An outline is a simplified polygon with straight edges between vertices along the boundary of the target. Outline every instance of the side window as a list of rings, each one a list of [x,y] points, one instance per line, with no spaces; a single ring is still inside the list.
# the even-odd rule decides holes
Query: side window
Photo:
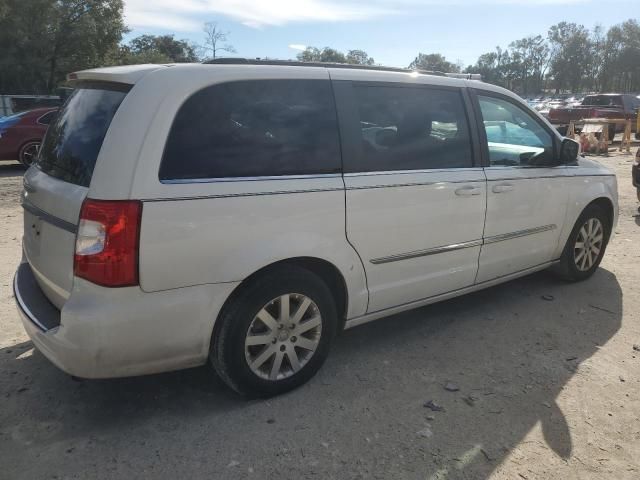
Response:
[[[549,164],[553,159],[553,140],[551,135],[536,121],[532,115],[521,107],[502,99],[479,95],[478,98],[486,132],[490,161],[490,166],[539,166]]]
[[[360,123],[360,147],[355,159],[350,159],[348,170],[352,172],[389,171],[472,167],[472,152],[468,124],[460,92],[441,89],[358,85],[354,83],[354,97]]]
[[[338,173],[341,168],[339,139],[334,101],[329,80],[261,80],[224,83],[208,87],[192,95],[182,106],[176,116],[167,140],[159,174],[161,180]]]
[[[49,125],[51,122],[56,112],[57,111],[52,111],[47,113],[40,117],[37,121],[40,124],[45,125]]]

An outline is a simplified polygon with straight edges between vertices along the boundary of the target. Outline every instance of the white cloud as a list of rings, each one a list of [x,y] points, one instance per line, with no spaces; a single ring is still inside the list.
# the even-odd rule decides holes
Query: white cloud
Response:
[[[367,20],[387,15],[420,13],[421,7],[445,5],[446,6],[456,5],[461,6],[483,4],[504,4],[533,6],[538,5],[568,5],[586,2],[590,0],[395,0],[221,0],[125,0],[125,18],[128,25],[135,28],[150,27],[181,31],[194,31],[200,29],[204,21],[226,16],[253,28],[282,25],[293,22],[333,22]]]
[[[299,44],[289,44],[288,46],[289,48],[294,50],[303,51],[307,48],[305,45]]]

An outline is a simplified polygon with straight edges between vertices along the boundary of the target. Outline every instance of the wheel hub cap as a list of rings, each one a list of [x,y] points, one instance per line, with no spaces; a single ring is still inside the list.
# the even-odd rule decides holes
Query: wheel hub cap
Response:
[[[254,374],[262,378],[274,381],[283,379],[295,374],[307,364],[315,352],[319,344],[322,331],[322,321],[319,309],[315,303],[308,297],[301,294],[291,293],[277,297],[264,306],[256,315],[248,328],[245,339],[245,358],[250,369]]]
[[[578,270],[583,271],[587,271],[592,268],[600,256],[602,250],[604,239],[604,229],[602,224],[598,218],[589,218],[583,225],[578,232],[574,248],[574,261]]]

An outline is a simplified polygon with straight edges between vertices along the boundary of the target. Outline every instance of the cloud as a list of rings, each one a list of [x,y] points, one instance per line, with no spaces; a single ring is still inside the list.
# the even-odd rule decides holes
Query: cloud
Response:
[[[128,25],[135,28],[160,28],[168,30],[187,31],[199,30],[205,20],[226,16],[252,28],[261,28],[267,26],[277,26],[295,22],[339,22],[368,20],[388,15],[411,14],[419,13],[426,6],[466,6],[482,4],[493,5],[507,4],[528,6],[545,5],[569,5],[588,2],[590,0],[395,0],[225,0],[125,0],[125,19]]]
[[[307,47],[305,45],[299,44],[290,44],[287,46],[291,49],[295,50],[302,51],[306,50]]]

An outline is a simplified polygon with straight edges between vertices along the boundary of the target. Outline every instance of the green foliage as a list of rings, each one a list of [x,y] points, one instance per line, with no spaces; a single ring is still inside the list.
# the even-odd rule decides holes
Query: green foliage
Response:
[[[305,62],[320,62],[343,63],[347,63],[346,56],[342,53],[330,47],[326,47],[321,50],[316,47],[307,47],[305,50],[297,55],[297,60]]]
[[[142,35],[133,39],[126,45],[121,46],[118,50],[106,63],[118,65],[125,64],[160,63],[172,63],[197,62],[198,58],[194,46],[190,44],[185,40],[176,40],[173,35],[163,35],[159,36],[151,35]]]
[[[374,59],[367,54],[364,50],[354,49],[356,50],[349,50],[346,55],[339,51],[329,47],[325,47],[321,50],[316,47],[307,47],[305,50],[297,55],[297,60],[304,62],[318,62],[341,63],[345,63],[357,65],[374,65],[375,63]]]
[[[346,62],[350,64],[361,65],[375,65],[375,60],[371,57],[363,50],[356,49],[354,50],[349,50],[346,56]]]
[[[485,81],[497,84],[524,94],[536,93],[551,87],[558,92],[563,91],[579,92],[584,91],[619,92],[640,91],[640,25],[633,19],[612,27],[605,33],[602,27],[597,25],[591,30],[575,23],[561,22],[550,27],[546,39],[541,36],[528,37],[512,42],[505,51],[497,47],[495,51],[481,55],[475,65],[466,68],[464,73],[480,73]]]
[[[427,54],[419,53],[417,57],[411,63],[408,68],[415,70],[423,70],[447,73],[459,73],[460,69],[457,65],[450,62],[442,55],[437,53]]]
[[[45,93],[53,91],[69,72],[103,65],[118,45],[126,28],[123,21],[123,0],[3,0],[0,4],[0,91],[4,93]]]

